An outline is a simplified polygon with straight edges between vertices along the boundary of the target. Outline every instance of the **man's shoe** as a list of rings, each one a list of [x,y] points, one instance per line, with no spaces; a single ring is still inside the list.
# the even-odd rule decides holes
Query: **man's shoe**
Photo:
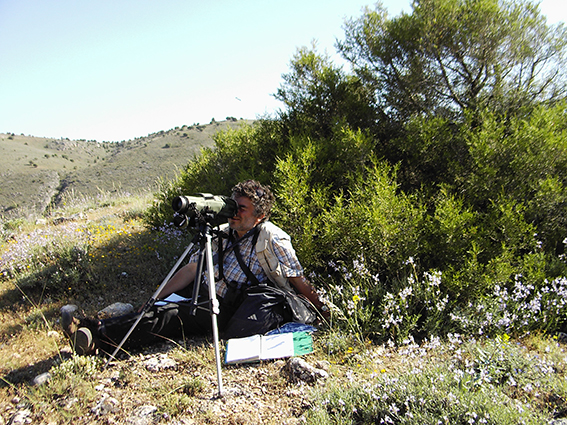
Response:
[[[90,329],[86,327],[80,327],[70,338],[71,345],[76,354],[81,355],[88,355],[95,354],[98,344],[97,339],[93,335]]]
[[[64,306],[60,309],[61,315],[61,326],[66,336],[70,338],[80,327],[80,321],[75,315],[78,309],[77,305],[69,304]]]

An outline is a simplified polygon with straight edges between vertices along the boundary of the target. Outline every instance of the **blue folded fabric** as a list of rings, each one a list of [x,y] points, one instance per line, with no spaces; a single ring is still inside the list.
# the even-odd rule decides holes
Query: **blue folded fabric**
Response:
[[[303,332],[313,332],[318,329],[314,327],[309,325],[293,322],[289,322],[276,329],[269,331],[266,335],[280,334],[284,333]]]

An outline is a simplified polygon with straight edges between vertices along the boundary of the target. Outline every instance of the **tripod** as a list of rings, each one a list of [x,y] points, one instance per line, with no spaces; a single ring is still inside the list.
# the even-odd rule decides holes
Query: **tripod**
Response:
[[[212,243],[213,233],[211,224],[207,221],[203,219],[199,221],[199,231],[188,246],[155,292],[142,308],[138,317],[116,348],[107,361],[104,367],[105,369],[110,362],[115,357],[143,317],[152,307],[155,303],[160,293],[197,242],[200,246],[197,266],[197,270],[190,307],[190,314],[195,315],[197,308],[207,309],[211,315],[213,339],[216,363],[218,386],[218,396],[222,398],[223,392],[221,369],[221,363],[217,317],[220,311],[216,291],[212,250]],[[198,302],[199,291],[204,269],[206,270],[208,283],[209,295],[209,299],[202,302]],[[209,307],[202,307],[207,304]]]

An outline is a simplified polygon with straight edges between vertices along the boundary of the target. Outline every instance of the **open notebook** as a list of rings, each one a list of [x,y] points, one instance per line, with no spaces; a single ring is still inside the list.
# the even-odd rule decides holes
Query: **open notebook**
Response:
[[[225,362],[227,364],[250,362],[296,356],[313,353],[313,341],[310,332],[290,332],[286,333],[267,335],[255,335],[243,338],[233,338],[228,340],[226,345]]]

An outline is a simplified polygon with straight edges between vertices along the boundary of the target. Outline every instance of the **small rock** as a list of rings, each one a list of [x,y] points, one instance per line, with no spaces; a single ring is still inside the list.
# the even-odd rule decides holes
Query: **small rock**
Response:
[[[78,306],[74,304],[67,304],[60,308],[60,314],[67,313],[71,315],[72,315],[78,310]]]
[[[161,354],[156,357],[152,357],[145,361],[144,365],[148,371],[155,372],[167,369],[177,369],[177,363],[172,359],[165,354]]]
[[[152,405],[145,405],[137,408],[134,413],[135,415],[140,417],[147,416],[154,414],[157,410],[157,407]]]
[[[131,425],[146,425],[150,424],[154,422],[154,415],[157,410],[157,407],[152,405],[144,405],[137,408],[130,417],[126,419],[126,424]]]
[[[313,383],[320,379],[326,379],[329,373],[324,370],[316,368],[308,363],[303,359],[298,357],[289,358],[284,367],[284,371],[287,373],[289,378],[294,382],[301,381],[309,383]]]
[[[66,328],[70,326],[75,320],[76,316],[78,313],[78,306],[74,304],[67,304],[60,308],[60,312],[61,316],[60,320],[60,324],[65,333]]]
[[[33,379],[33,385],[36,386],[40,386],[46,383],[50,380],[51,380],[52,376],[49,372],[46,372],[37,376]]]
[[[327,372],[329,372],[330,368],[330,362],[325,360],[318,360],[316,363],[316,367],[319,369],[321,369]]]
[[[92,408],[91,411],[94,415],[101,416],[114,412],[117,408],[119,403],[118,400],[105,394],[95,407]]]
[[[97,316],[101,320],[128,314],[134,311],[133,306],[128,303],[123,303],[117,302],[110,305],[98,312]]]
[[[12,418],[9,422],[11,424],[16,425],[20,425],[32,423],[32,419],[30,418],[31,414],[31,410],[27,409],[22,409],[24,410],[19,410]]]
[[[73,398],[62,400],[63,401],[59,404],[66,410],[70,410],[75,404],[79,402],[79,400],[77,397],[73,397]]]

